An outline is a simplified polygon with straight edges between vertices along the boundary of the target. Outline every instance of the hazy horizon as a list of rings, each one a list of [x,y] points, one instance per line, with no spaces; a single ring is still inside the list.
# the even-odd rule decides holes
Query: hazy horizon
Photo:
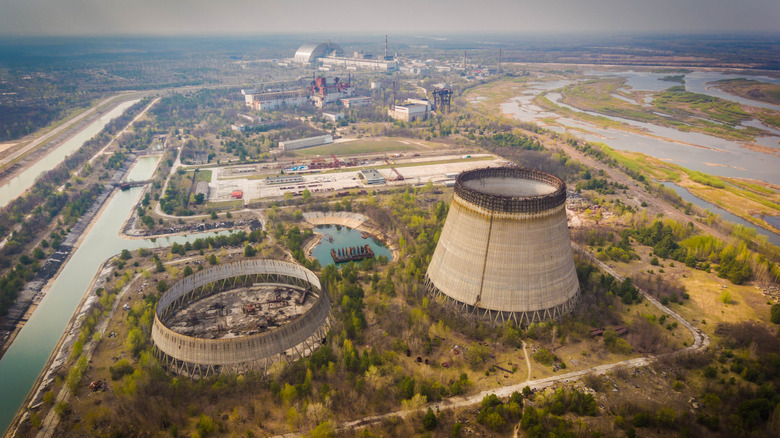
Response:
[[[307,0],[273,1],[232,0],[218,4],[207,0],[141,0],[111,3],[104,0],[28,0],[24,2],[0,0],[0,36],[246,36],[280,34],[338,34],[383,33],[412,35],[493,33],[498,34],[674,34],[779,33],[780,2],[773,0],[660,0],[651,2],[636,0],[598,0],[591,2],[568,0],[533,0],[529,1],[493,0],[478,2],[434,0],[382,2],[368,1],[357,4],[343,0],[332,0],[326,3]]]

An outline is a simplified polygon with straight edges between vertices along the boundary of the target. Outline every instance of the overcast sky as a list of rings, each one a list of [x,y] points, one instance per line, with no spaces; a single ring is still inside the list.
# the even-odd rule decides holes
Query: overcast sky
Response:
[[[389,0],[381,2],[372,0],[56,0],[0,0],[0,34],[47,35],[187,35],[349,32],[400,33],[548,32],[560,33],[603,32],[674,32],[709,33],[732,32],[780,32],[780,0]]]

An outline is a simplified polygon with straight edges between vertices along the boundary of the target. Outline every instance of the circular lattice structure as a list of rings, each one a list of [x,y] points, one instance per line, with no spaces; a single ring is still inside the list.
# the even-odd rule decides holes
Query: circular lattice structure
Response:
[[[460,309],[499,323],[510,320],[522,325],[557,318],[572,310],[580,295],[565,212],[566,186],[562,180],[545,172],[513,167],[481,169],[462,173],[456,180],[455,191],[448,215],[435,251],[426,273],[427,288],[434,296],[441,296]]]
[[[307,356],[322,343],[329,328],[331,304],[316,275],[298,264],[271,260],[249,260],[205,269],[180,280],[162,295],[157,305],[151,336],[155,351],[165,367],[172,372],[194,378],[223,373],[242,373],[253,371],[265,374],[276,363],[283,360],[290,361]]]

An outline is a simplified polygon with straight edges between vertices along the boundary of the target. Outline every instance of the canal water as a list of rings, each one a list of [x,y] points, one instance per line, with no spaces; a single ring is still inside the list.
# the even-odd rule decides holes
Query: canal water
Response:
[[[41,372],[100,266],[106,259],[119,253],[124,249],[133,250],[141,248],[167,247],[175,242],[181,244],[198,238],[224,234],[215,232],[163,238],[130,240],[119,237],[120,229],[138,200],[143,188],[137,187],[124,191],[116,191],[71,258],[53,282],[49,290],[37,308],[0,361],[0,430],[5,430]],[[142,157],[130,172],[129,177],[134,180],[144,180],[150,177],[159,157]]]
[[[31,186],[40,175],[56,167],[69,155],[80,148],[84,143],[98,133],[112,120],[118,117],[131,106],[141,99],[137,99],[121,103],[116,107],[90,124],[85,128],[18,175],[0,187],[0,207],[7,205]]]
[[[315,226],[314,232],[324,235],[321,241],[312,251],[312,256],[320,262],[321,266],[324,266],[335,263],[330,253],[331,249],[339,249],[349,247],[365,246],[367,243],[374,252],[375,256],[386,256],[388,260],[392,260],[392,254],[391,250],[381,243],[370,237],[362,238],[363,233],[361,231],[342,226],[331,225]],[[329,241],[332,236],[333,242]],[[342,263],[337,265],[344,265]]]
[[[672,189],[682,198],[686,201],[717,214],[721,216],[725,220],[754,229],[760,234],[768,237],[769,242],[780,247],[780,234],[775,233],[762,227],[759,227],[717,206],[694,195],[687,189],[671,182],[660,182],[665,186]]]

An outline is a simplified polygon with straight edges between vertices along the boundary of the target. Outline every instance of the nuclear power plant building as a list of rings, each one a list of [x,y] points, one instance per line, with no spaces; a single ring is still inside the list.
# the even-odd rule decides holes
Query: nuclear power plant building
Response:
[[[540,171],[511,167],[479,169],[462,173],[456,180],[453,198],[440,238],[426,274],[426,284],[430,293],[439,296],[462,311],[474,314],[498,324],[511,320],[521,325],[559,318],[573,309],[580,295],[565,209],[566,184],[557,177]]]

